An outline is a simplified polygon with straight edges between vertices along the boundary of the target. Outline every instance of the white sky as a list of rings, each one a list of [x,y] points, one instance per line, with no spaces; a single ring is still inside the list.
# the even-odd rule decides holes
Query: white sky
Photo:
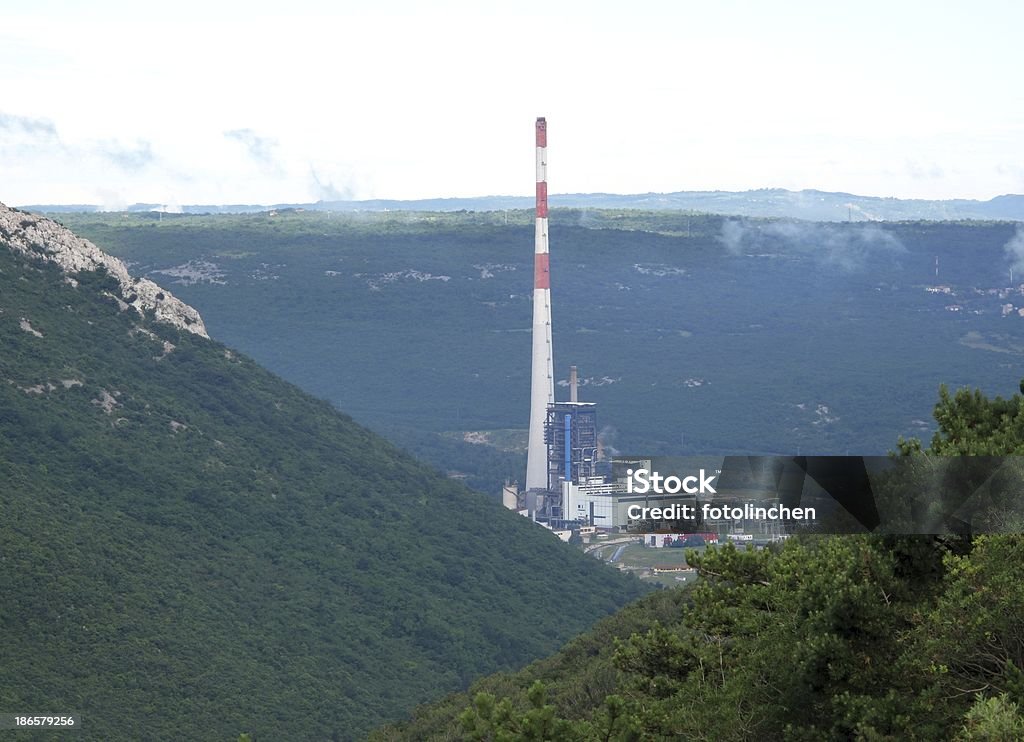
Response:
[[[775,187],[838,190],[877,196],[986,199],[1004,193],[1024,193],[1024,2],[786,2],[644,2],[514,2],[490,11],[470,2],[313,2],[226,2],[183,0],[142,8],[138,2],[0,1],[0,201],[9,204],[48,203],[274,203],[336,198],[404,198],[533,194],[533,121],[544,114],[549,124],[549,177],[551,192],[649,192]]]

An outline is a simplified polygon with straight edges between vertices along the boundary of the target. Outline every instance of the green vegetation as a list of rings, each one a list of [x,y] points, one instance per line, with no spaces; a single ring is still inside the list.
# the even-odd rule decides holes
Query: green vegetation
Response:
[[[0,708],[75,710],[87,720],[83,738],[309,738],[350,737],[486,673],[541,656],[639,592],[641,588],[432,470],[227,348],[117,310],[100,275],[72,288],[54,271],[1,253],[0,258],[0,559],[0,619],[6,650],[0,673]],[[879,451],[896,435],[932,433],[914,418],[941,379],[993,387],[1023,373],[1014,313],[1004,316],[1003,245],[1015,229],[1007,224],[895,224],[884,229],[904,250],[871,250],[860,225],[811,226],[749,221],[739,227],[756,237],[728,253],[721,217],[565,212],[551,239],[561,245],[555,347],[597,381],[583,391],[619,429],[618,446],[650,451]],[[693,587],[650,594],[525,670],[490,677],[373,735],[378,739],[712,739],[1015,739],[1024,706],[1022,537],[857,537],[792,539],[776,551],[746,552],[727,547],[689,556],[702,578]],[[526,407],[529,310],[529,214],[338,215],[291,213],[242,217],[75,216],[87,235],[137,264],[202,311],[212,334],[255,354],[288,378],[356,414],[481,486],[520,470],[513,455],[433,433],[515,429]],[[942,391],[929,455],[1019,453],[1024,441],[1023,398]],[[937,254],[951,292],[927,292]],[[899,444],[908,456],[922,447],[912,439]]]
[[[660,590],[645,597],[597,623],[591,630],[575,638],[557,653],[531,664],[518,673],[502,673],[483,678],[474,683],[469,692],[454,694],[435,704],[418,708],[408,722],[376,731],[369,738],[374,741],[395,740],[461,739],[463,730],[458,718],[476,695],[483,693],[502,699],[515,699],[514,708],[524,710],[530,707],[526,694],[535,682],[543,682],[546,692],[546,701],[557,708],[559,716],[573,720],[587,719],[602,705],[606,696],[614,692],[620,682],[621,673],[614,663],[613,651],[616,641],[628,639],[632,635],[647,631],[656,623],[673,623],[689,599],[685,590]]]
[[[643,587],[407,455],[347,417],[224,346],[120,309],[103,291],[117,290],[112,278],[81,274],[75,288],[54,267],[17,257],[0,242],[0,636],[0,710],[83,714],[78,739],[236,739],[243,731],[256,739],[350,739],[483,673],[515,667],[544,654],[641,593]],[[360,362],[352,346],[338,348],[338,365]]]
[[[1011,291],[1004,245],[1016,233],[1014,224],[989,222],[819,224],[656,211],[557,209],[551,215],[555,363],[558,382],[566,382],[570,363],[580,367],[582,400],[597,401],[610,444],[625,453],[664,454],[885,454],[896,436],[930,436],[935,427],[928,418],[937,385],[973,383],[991,394],[1004,393],[1005,379],[1024,377],[1024,348],[1018,340],[1023,319],[1003,306],[1024,306],[1020,292]],[[275,372],[343,410],[443,469],[465,472],[470,485],[495,494],[506,477],[522,477],[523,459],[456,440],[433,441],[434,433],[525,429],[529,395],[533,213],[524,210],[505,212],[288,213],[205,216],[138,214],[66,214],[61,219],[200,309],[214,337],[246,352]],[[940,283],[952,293],[926,291]]]
[[[702,577],[694,586],[651,595],[604,621],[560,652],[517,673],[482,679],[466,692],[417,710],[410,722],[377,731],[373,739],[586,740],[696,739],[881,740],[1017,740],[1024,730],[1024,535],[969,537],[806,537],[790,539],[777,550],[739,551],[731,545],[688,556]],[[1018,428],[1024,396],[991,400],[975,391],[961,390],[952,396],[943,389],[934,413],[940,427],[926,456],[966,452],[996,455],[1019,453],[1024,443]],[[920,452],[919,443],[904,442],[904,453]]]

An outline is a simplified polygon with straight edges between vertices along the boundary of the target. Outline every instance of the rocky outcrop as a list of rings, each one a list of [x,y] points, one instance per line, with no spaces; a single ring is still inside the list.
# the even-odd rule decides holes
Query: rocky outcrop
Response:
[[[57,264],[66,274],[72,275],[102,268],[120,284],[120,302],[142,314],[149,310],[153,311],[157,320],[171,324],[203,337],[208,337],[204,323],[198,312],[149,279],[132,277],[122,261],[105,253],[89,241],[78,237],[68,229],[49,219],[0,205],[0,243],[7,243],[14,250],[25,255]]]

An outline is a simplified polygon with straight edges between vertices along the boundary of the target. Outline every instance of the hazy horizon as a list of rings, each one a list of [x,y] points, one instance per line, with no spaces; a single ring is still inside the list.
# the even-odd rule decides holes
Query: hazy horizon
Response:
[[[425,8],[404,0],[375,5],[298,0],[283,11],[276,3],[179,3],[169,10],[110,0],[84,7],[58,0],[44,0],[6,13],[0,36],[0,166],[5,204],[96,204],[113,210],[131,204],[264,204],[377,199],[406,200],[498,194],[529,196],[533,190],[533,120],[544,115],[549,121],[549,179],[553,193],[672,193],[681,191],[816,190],[908,199],[977,199],[1024,192],[1024,97],[1015,79],[1024,6],[996,0],[940,10],[931,4],[870,2],[839,12],[802,0],[766,6],[733,1],[695,7],[655,1],[622,10],[578,2],[524,2],[500,11],[457,0],[440,0]]]
[[[455,196],[445,195],[405,199],[382,197],[327,200],[246,202],[238,200],[215,203],[196,203],[164,204],[142,201],[122,204],[120,208],[112,208],[108,205],[96,203],[24,203],[7,205],[17,208],[45,206],[65,209],[81,206],[107,212],[131,210],[146,206],[152,206],[151,211],[170,213],[181,213],[182,208],[191,208],[207,206],[220,208],[241,207],[259,207],[272,208],[339,203],[402,203],[415,204],[425,202],[450,201],[455,202],[478,201],[524,201],[522,205],[487,208],[530,209],[534,195],[512,194],[488,194],[484,195]],[[1004,193],[985,199],[977,199],[953,197],[945,199],[906,199],[869,194],[832,191],[810,188],[796,191],[780,188],[761,188],[738,191],[714,190],[694,190],[670,192],[659,192],[649,191],[630,193],[595,192],[591,193],[550,193],[554,209],[559,207],[558,200],[589,197],[630,198],[709,194],[726,194],[740,196],[762,192],[783,192],[798,196],[807,193],[815,193],[849,197],[853,199],[879,199],[883,200],[939,202],[972,201],[982,204],[1004,197],[1024,196],[1024,193]],[[604,207],[596,206],[592,208],[634,208],[629,206],[617,207]],[[588,208],[569,204],[565,208]],[[856,204],[851,204],[852,209],[857,210]]]

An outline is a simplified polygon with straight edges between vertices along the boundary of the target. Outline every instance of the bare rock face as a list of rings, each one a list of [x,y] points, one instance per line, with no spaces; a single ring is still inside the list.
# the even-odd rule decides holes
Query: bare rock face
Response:
[[[27,256],[55,263],[68,275],[96,270],[101,266],[119,282],[121,296],[117,299],[142,314],[147,310],[153,310],[158,321],[166,322],[203,337],[209,337],[202,319],[198,312],[149,279],[138,279],[131,276],[122,261],[105,253],[89,241],[77,236],[68,229],[49,219],[9,208],[0,203],[0,241],[8,242],[12,249]]]

